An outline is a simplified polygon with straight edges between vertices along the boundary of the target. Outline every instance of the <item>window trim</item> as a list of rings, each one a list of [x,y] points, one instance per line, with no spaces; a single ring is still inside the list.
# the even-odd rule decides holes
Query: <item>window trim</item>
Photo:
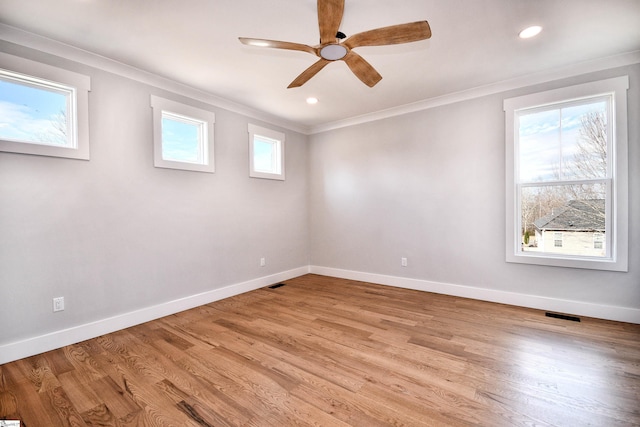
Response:
[[[248,124],[249,142],[249,177],[285,181],[285,134],[274,130],[251,124]],[[272,173],[255,170],[254,145],[256,136],[260,136],[278,142],[278,152],[277,154],[280,165],[280,173]]]
[[[153,122],[154,166],[158,168],[162,168],[200,172],[215,173],[214,136],[215,113],[158,96],[150,95],[150,104],[152,108]],[[205,124],[204,137],[202,141],[203,158],[202,163],[173,160],[167,160],[163,158],[162,121],[164,113],[183,118],[198,123]]]
[[[565,267],[617,271],[628,271],[628,142],[627,91],[629,87],[629,76],[622,76],[511,98],[504,100],[505,121],[506,161],[506,243],[506,262]],[[608,257],[590,257],[522,251],[519,242],[518,198],[517,151],[518,130],[515,125],[518,111],[575,100],[594,97],[601,95],[612,95],[612,119],[614,140],[611,147],[610,164],[612,185],[609,189],[609,201],[607,211],[610,222],[607,229],[611,234],[611,245]]]
[[[25,80],[39,83],[54,89],[62,87],[70,90],[68,110],[72,113],[71,122],[72,133],[70,146],[58,146],[11,140],[0,139],[0,151],[6,152],[85,160],[90,160],[89,139],[89,103],[90,77],[53,66],[0,52],[0,72],[10,78],[19,78],[23,76]]]

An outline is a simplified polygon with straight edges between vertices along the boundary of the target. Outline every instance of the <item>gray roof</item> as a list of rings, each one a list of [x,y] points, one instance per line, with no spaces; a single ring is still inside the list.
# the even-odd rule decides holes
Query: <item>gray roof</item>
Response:
[[[605,201],[602,199],[593,199],[591,200],[572,200],[556,212],[538,219],[534,222],[534,226],[539,230],[568,231],[605,231]]]

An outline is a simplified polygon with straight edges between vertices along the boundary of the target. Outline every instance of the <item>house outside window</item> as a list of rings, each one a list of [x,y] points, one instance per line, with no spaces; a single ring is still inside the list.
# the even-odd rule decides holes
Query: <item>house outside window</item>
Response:
[[[90,89],[90,81],[89,77],[45,64],[6,54],[0,52],[0,151],[87,160],[89,159],[88,107],[88,93]]]
[[[604,234],[602,233],[595,233],[593,236],[593,248],[597,250],[601,250],[604,249]]]
[[[629,78],[625,76],[505,100],[507,169],[507,242],[507,261],[523,263],[621,271],[626,271],[628,262],[627,126],[626,121],[626,93]]]
[[[536,248],[522,248],[526,251],[537,250],[543,252],[571,255],[578,255],[598,257],[606,256],[606,252],[595,249],[603,249],[602,243],[605,235],[605,200],[601,199],[582,201],[573,200],[561,208],[550,214],[538,219],[534,222],[535,232],[535,240],[538,244]],[[597,238],[601,239],[599,248],[593,243]],[[550,244],[553,238],[553,245]]]

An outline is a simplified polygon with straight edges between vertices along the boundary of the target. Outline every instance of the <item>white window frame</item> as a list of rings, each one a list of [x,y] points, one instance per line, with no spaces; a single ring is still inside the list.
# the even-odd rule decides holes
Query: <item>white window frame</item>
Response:
[[[628,271],[628,160],[627,91],[629,87],[629,76],[622,76],[508,99],[504,99],[506,134],[506,262],[615,271]],[[517,119],[519,111],[576,100],[591,98],[598,96],[612,96],[612,111],[610,116],[612,131],[608,149],[609,165],[608,187],[606,205],[608,222],[606,241],[608,255],[604,257],[575,256],[529,251],[524,251],[520,239],[520,226],[519,173],[518,168],[519,156],[517,143],[519,135]]]
[[[68,143],[64,146],[58,146],[30,141],[20,141],[4,139],[0,139],[0,151],[6,152],[86,160],[90,160],[89,139],[89,105],[90,77],[63,69],[34,61],[0,52],[0,74],[7,79],[13,80],[20,84],[43,87],[50,90],[68,93],[67,115],[68,121]]]
[[[248,124],[249,142],[249,176],[255,178],[278,180],[285,181],[285,134],[274,130],[251,124]],[[273,141],[275,154],[273,153],[276,164],[273,172],[260,171],[255,169],[255,154],[254,150],[256,138],[267,139],[265,140]]]
[[[158,96],[150,95],[150,103],[153,113],[154,167],[210,173],[215,173],[214,137],[215,113]],[[163,159],[162,119],[165,115],[175,120],[200,125],[200,156],[197,162]]]

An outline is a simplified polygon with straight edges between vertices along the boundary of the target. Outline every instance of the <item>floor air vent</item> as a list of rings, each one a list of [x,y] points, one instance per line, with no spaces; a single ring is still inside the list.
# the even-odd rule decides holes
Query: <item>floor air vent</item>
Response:
[[[545,313],[546,317],[550,317],[555,318],[572,321],[576,322],[580,322],[580,318],[578,317],[561,314],[560,314],[548,312]]]
[[[271,289],[275,289],[286,285],[283,283],[278,283],[280,284],[276,284],[268,287]]]

